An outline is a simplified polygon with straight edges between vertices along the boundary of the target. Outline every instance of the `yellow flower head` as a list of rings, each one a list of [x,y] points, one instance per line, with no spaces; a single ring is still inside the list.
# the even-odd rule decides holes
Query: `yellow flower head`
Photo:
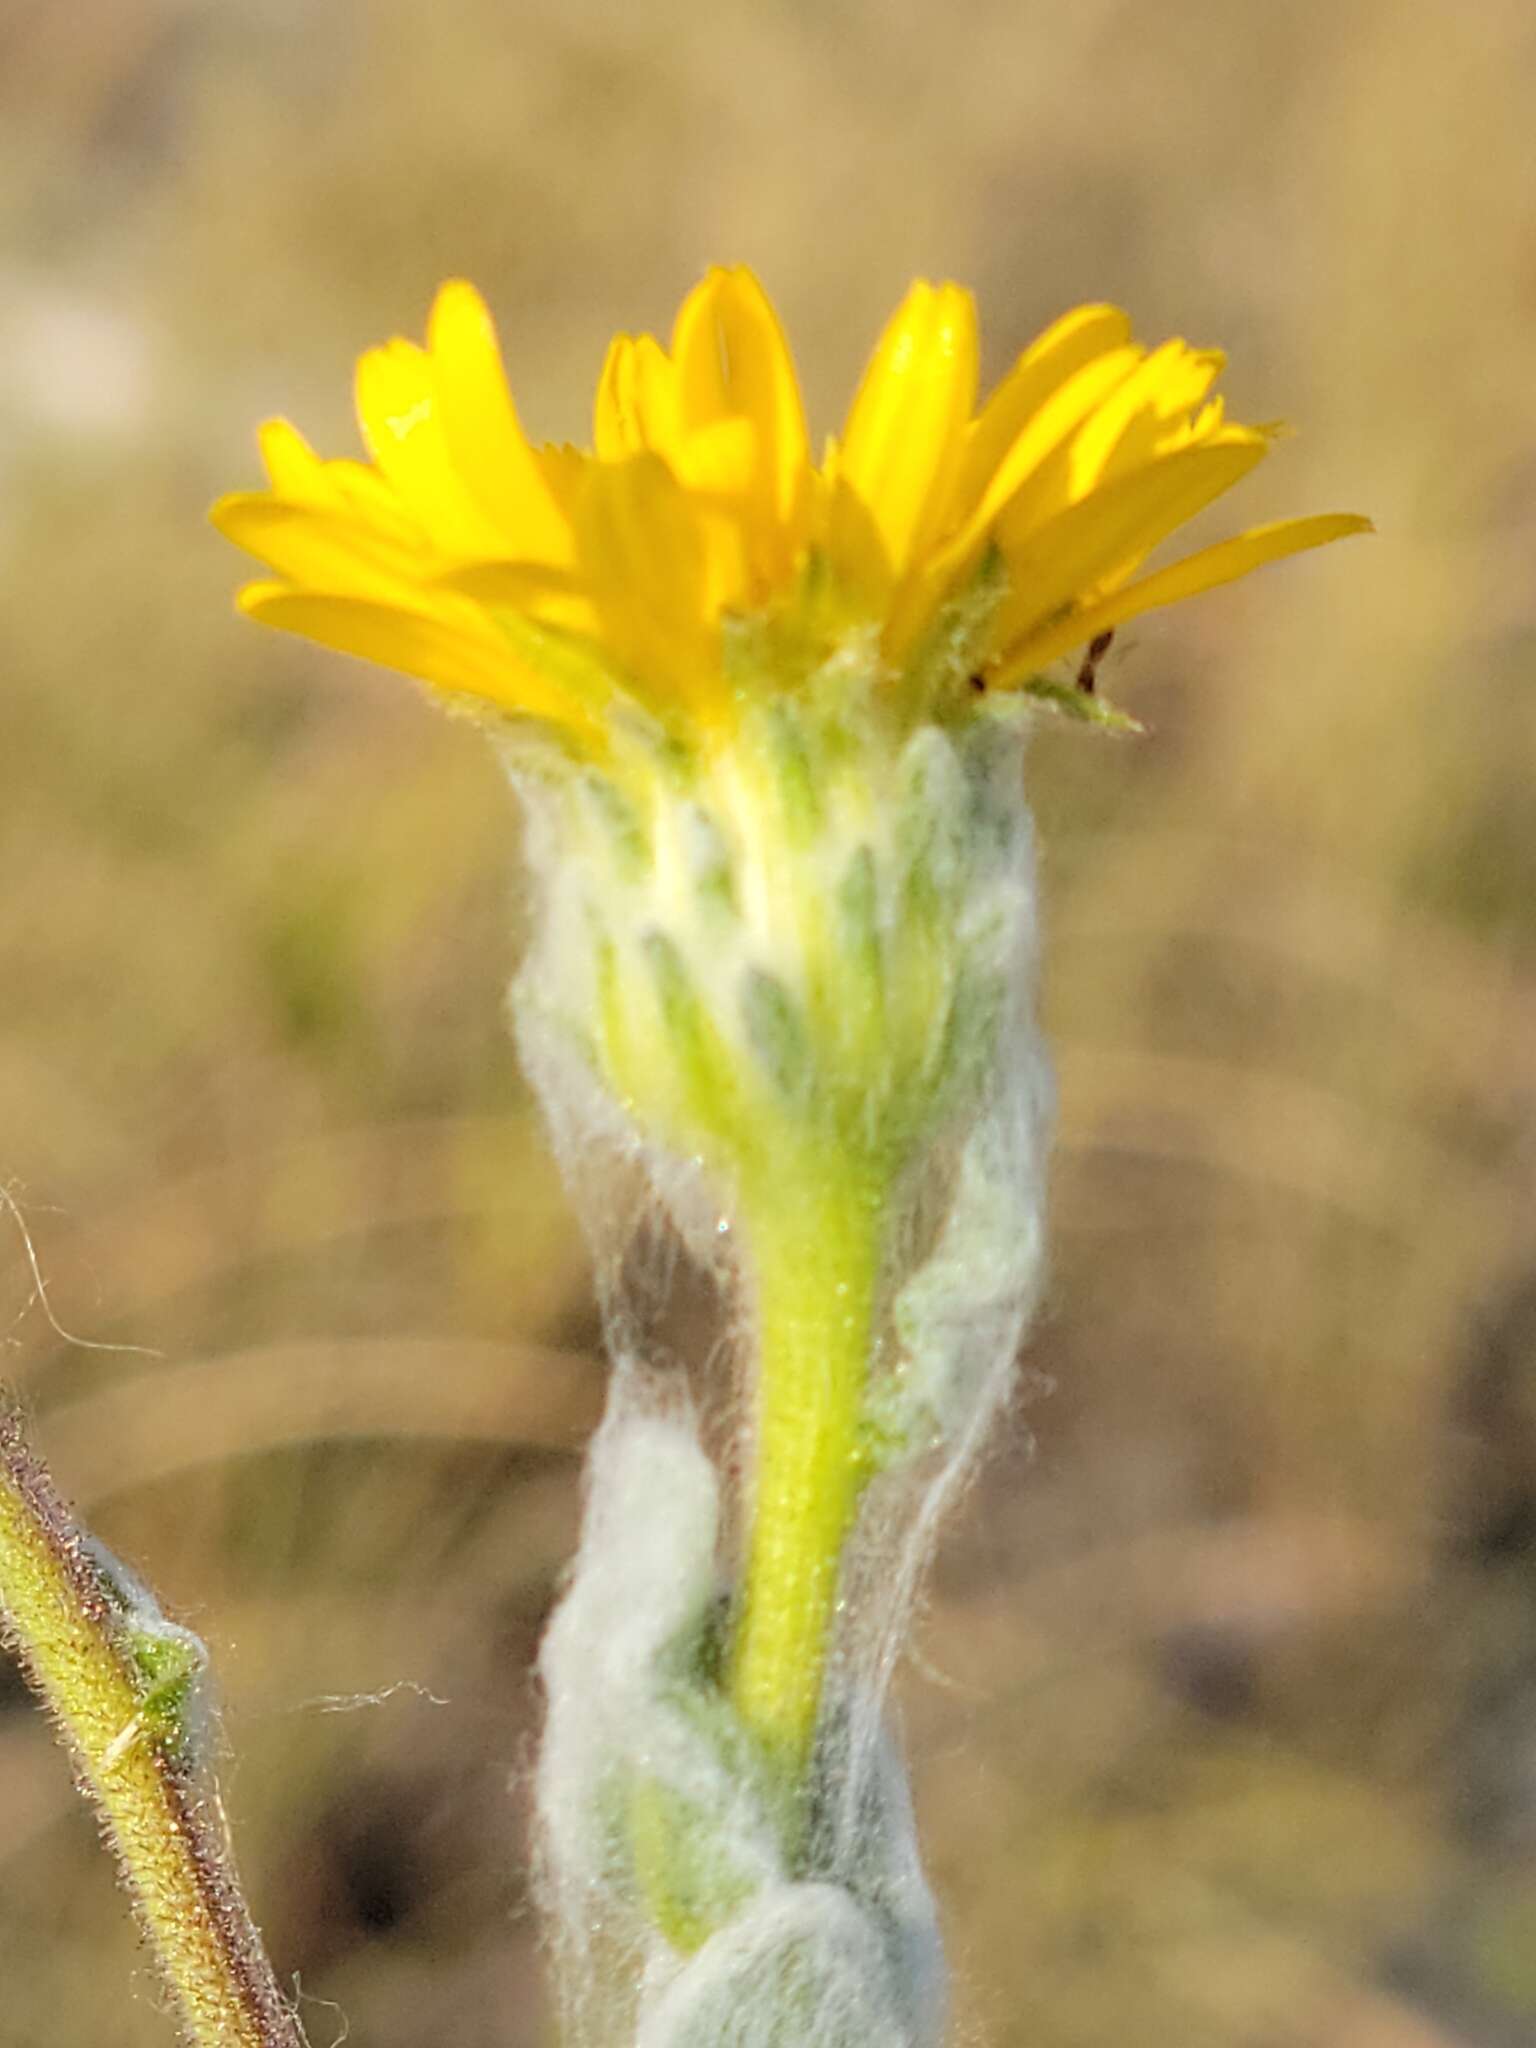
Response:
[[[615,720],[633,714],[700,745],[728,732],[743,695],[791,685],[853,644],[870,651],[892,695],[927,715],[963,714],[978,682],[985,690],[1038,689],[1046,666],[1134,616],[1242,575],[1265,562],[1368,528],[1357,515],[1325,515],[1260,526],[1147,575],[1150,553],[1264,458],[1274,430],[1230,424],[1210,392],[1224,358],[1175,339],[1148,351],[1117,308],[1090,305],[1066,314],[1033,342],[979,409],[977,321],[971,294],[953,284],[915,283],[879,341],[840,434],[813,463],[796,371],[772,304],[748,269],[715,269],[684,299],[667,349],[649,335],[616,337],[599,380],[591,451],[530,443],[509,394],[489,313],[472,285],[451,280],[436,295],[424,348],[399,338],[365,353],[357,367],[357,410],[371,462],[320,459],[286,421],[268,422],[260,435],[271,488],[223,498],[213,520],[275,573],[240,593],[249,615],[423,678],[438,691],[535,725],[576,755],[602,753]]]

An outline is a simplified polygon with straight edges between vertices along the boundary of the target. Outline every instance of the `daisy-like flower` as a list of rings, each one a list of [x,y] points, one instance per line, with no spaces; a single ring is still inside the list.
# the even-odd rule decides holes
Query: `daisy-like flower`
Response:
[[[1052,694],[1048,665],[1129,619],[1243,575],[1266,562],[1366,529],[1367,520],[1335,513],[1257,527],[1147,574],[1149,555],[1265,458],[1274,429],[1229,423],[1212,391],[1224,357],[1174,339],[1148,351],[1117,308],[1094,304],[1066,314],[1033,342],[978,410],[978,330],[972,296],[954,284],[915,283],[879,341],[841,431],[814,463],[794,364],[771,302],[748,269],[715,269],[684,299],[667,349],[649,335],[616,337],[600,376],[591,451],[530,443],[510,397],[490,316],[471,284],[448,282],[432,307],[426,348],[398,338],[361,357],[355,397],[370,464],[318,458],[290,424],[273,420],[261,432],[271,489],[224,498],[212,515],[222,530],[276,573],[240,595],[250,616],[418,676],[441,692],[531,723],[571,754],[602,755],[625,713],[639,709],[676,736],[709,746],[756,687],[786,687],[860,632],[875,639],[889,692],[914,717],[963,713],[967,687]]]
[[[619,336],[601,373],[591,451],[531,444],[512,405],[487,309],[467,283],[441,289],[423,348],[399,339],[361,358],[356,399],[371,462],[321,460],[285,422],[262,430],[271,489],[222,500],[216,522],[275,573],[241,594],[252,617],[409,672],[484,720],[524,798],[537,917],[513,998],[522,1044],[594,1238],[617,1366],[575,1579],[542,1659],[551,1706],[537,1800],[578,2039],[609,2045],[638,1994],[644,2048],[811,2041],[933,2048],[942,2022],[936,1937],[899,1780],[879,1732],[881,1690],[938,1508],[1002,1396],[1039,1285],[1051,1079],[1030,1012],[1037,923],[1021,710],[1034,699],[1107,720],[1117,716],[1052,666],[1133,617],[1366,526],[1351,514],[1281,521],[1149,571],[1153,551],[1266,456],[1274,431],[1229,423],[1210,393],[1223,359],[1175,340],[1147,351],[1114,307],[1081,307],[1041,334],[978,410],[975,308],[957,285],[915,284],[878,344],[840,434],[814,462],[795,371],[773,308],[749,271],[715,270],[684,300],[670,342]],[[744,1394],[738,1458],[718,1489],[702,1444],[637,1364],[647,1301],[621,1295],[634,1208],[612,1195],[614,1155],[644,1165],[657,1202],[735,1286]],[[727,1622],[716,1600],[720,1556],[741,1559]],[[620,2007],[593,1997],[603,1954]]]

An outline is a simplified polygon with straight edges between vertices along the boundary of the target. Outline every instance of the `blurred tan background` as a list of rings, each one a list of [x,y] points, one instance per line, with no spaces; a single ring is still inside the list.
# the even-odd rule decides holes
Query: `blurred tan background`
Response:
[[[0,1373],[21,1387],[63,1487],[216,1648],[231,1762],[224,1783],[257,1908],[317,2046],[527,2048],[548,2038],[514,1779],[537,1721],[528,1663],[574,1533],[579,1446],[602,1391],[588,1269],[500,1020],[515,949],[515,819],[486,752],[396,682],[235,621],[240,563],[202,525],[213,493],[255,479],[254,421],[287,410],[328,450],[350,449],[349,365],[368,341],[420,327],[435,282],[462,270],[488,291],[533,431],[578,437],[608,333],[659,323],[708,261],[752,261],[784,308],[819,426],[833,423],[879,324],[914,271],[976,286],[992,372],[1067,303],[1118,298],[1148,331],[1228,344],[1233,407],[1300,427],[1227,518],[1358,507],[1383,531],[1137,627],[1104,679],[1153,729],[1134,744],[1048,731],[1032,757],[1052,925],[1047,992],[1063,1088],[1052,1289],[1016,1417],[948,1533],[902,1703],[957,1982],[956,2042],[995,2048],[1504,2048],[1536,2027],[1536,811],[1536,17],[1526,1],[736,0],[638,7],[565,0],[0,0],[0,1175],[26,1218],[47,1302],[13,1218],[0,1236]],[[39,1723],[10,1679],[0,1699],[0,2041],[141,2048],[169,2039],[105,1866]]]

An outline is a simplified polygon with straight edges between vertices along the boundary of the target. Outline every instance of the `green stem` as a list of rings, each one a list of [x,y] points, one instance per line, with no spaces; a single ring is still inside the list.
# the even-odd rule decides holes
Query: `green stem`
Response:
[[[186,2039],[197,2048],[303,2048],[303,2035],[281,1996],[232,1871],[216,1795],[166,1737],[79,1530],[12,1416],[0,1408],[0,1626],[71,1752],[82,1788],[98,1810],[183,2021]]]
[[[738,1713],[772,1757],[801,1788],[817,1729],[842,1557],[864,1481],[859,1428],[873,1347],[886,1206],[883,1184],[837,1162],[835,1156],[801,1172],[785,1169],[772,1184],[742,1191],[744,1235],[756,1285],[757,1393],[756,1457],[745,1573],[733,1647],[731,1690]]]

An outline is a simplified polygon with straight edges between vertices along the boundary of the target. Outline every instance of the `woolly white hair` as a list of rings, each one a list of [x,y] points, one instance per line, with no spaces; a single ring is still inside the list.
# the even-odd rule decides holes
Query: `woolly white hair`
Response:
[[[1000,732],[964,760],[948,735],[926,728],[907,750],[946,798],[944,855],[961,869],[954,947],[998,994],[988,1057],[906,1179],[869,1410],[884,1449],[848,1548],[812,1774],[810,1837],[787,1854],[777,1795],[708,1666],[725,1607],[730,1518],[686,1400],[641,1362],[646,1314],[624,1256],[658,1202],[692,1247],[718,1268],[730,1249],[717,1224],[730,1190],[709,1186],[698,1162],[665,1153],[605,1090],[560,1011],[587,911],[544,792],[525,790],[531,861],[545,887],[540,924],[513,995],[520,1042],[592,1241],[615,1371],[607,1415],[591,1449],[580,1554],[540,1656],[549,1714],[536,1788],[543,1882],[570,2038],[593,2048],[798,2048],[935,2048],[944,2027],[944,1969],[902,1769],[884,1720],[884,1694],[938,1520],[970,1468],[1005,1391],[1041,1281],[1052,1076],[1031,1014],[1037,927],[1033,834],[1021,793],[1019,736]],[[635,1798],[661,1825],[666,1888],[698,1912],[668,1935],[657,1924],[635,1835]]]

